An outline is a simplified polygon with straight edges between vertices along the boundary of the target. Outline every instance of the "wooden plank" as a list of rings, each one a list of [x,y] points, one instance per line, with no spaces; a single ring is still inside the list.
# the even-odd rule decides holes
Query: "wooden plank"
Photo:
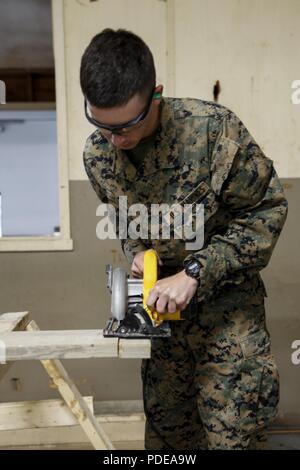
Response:
[[[6,344],[6,354],[7,360],[34,360],[55,359],[93,358],[118,357],[118,339],[114,338],[103,338],[101,330],[59,330],[57,331],[27,331],[7,333],[0,336],[0,339]]]
[[[94,401],[94,413],[99,416],[106,415],[113,416],[117,415],[119,417],[132,415],[133,416],[143,413],[144,409],[143,404],[143,400],[115,400],[105,401]]]
[[[151,341],[147,339],[119,339],[119,343],[118,356],[121,358],[151,358]]]
[[[32,401],[8,403],[0,403],[0,431],[7,430],[27,429],[38,428],[45,428],[53,426],[61,426],[76,425],[77,421],[63,400],[58,399],[54,400],[48,400]],[[91,411],[93,414],[93,397],[82,397]]]
[[[13,446],[9,445],[4,447],[0,447],[0,450],[92,450],[91,444],[85,443],[81,443],[73,444],[75,443],[67,444],[51,444],[46,445],[42,443],[41,445],[37,445]],[[116,450],[145,450],[144,446],[144,442],[140,440],[136,441],[115,441],[114,444]]]
[[[12,313],[7,313],[0,315],[0,334],[12,331],[24,330],[29,322],[29,312],[10,312]],[[5,358],[5,364],[0,364],[0,381],[8,371],[12,365],[12,362],[7,362],[7,358]]]
[[[0,448],[13,445],[18,446],[33,445],[37,446],[42,445],[69,444],[89,443],[89,440],[79,425],[73,425],[71,426],[57,426],[45,428],[37,428],[22,430],[18,429],[14,430],[6,430],[0,431]],[[129,417],[122,416],[118,420],[116,416],[107,416],[105,422],[101,416],[96,416],[96,419],[101,425],[113,443],[114,442],[143,441],[144,437],[145,423],[144,415],[133,415]]]
[[[39,360],[50,359],[98,358],[110,357],[133,358],[149,358],[151,354],[151,344],[150,340],[140,339],[136,340],[132,339],[104,338],[101,330],[52,330],[50,331],[27,331],[11,332],[0,335],[0,340],[4,341],[6,346],[6,354],[7,360],[13,361],[20,360],[30,360],[35,359]]]
[[[6,333],[12,331],[20,330],[24,330],[27,325],[29,322],[29,313],[27,312],[14,312],[10,313],[5,313],[0,315],[0,334]]]
[[[115,449],[107,435],[90,410],[83,399],[74,383],[69,376],[60,361],[56,360],[41,360],[42,364],[49,376],[50,376],[67,405],[88,437],[95,449],[100,450]],[[38,327],[34,321],[31,321],[27,327],[28,331],[37,333]]]

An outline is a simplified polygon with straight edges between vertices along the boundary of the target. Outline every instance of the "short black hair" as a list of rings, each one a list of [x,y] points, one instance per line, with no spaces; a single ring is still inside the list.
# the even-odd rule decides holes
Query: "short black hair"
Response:
[[[83,93],[91,105],[101,108],[107,108],[126,104],[134,95],[138,93],[148,99],[155,86],[156,79],[156,75],[153,56],[149,48],[146,44],[140,37],[133,33],[124,29],[115,30],[108,28],[93,37],[82,57],[80,71],[80,82]]]

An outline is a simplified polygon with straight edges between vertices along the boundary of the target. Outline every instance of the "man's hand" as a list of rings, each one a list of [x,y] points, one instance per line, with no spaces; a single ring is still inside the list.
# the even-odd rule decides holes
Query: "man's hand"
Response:
[[[198,286],[198,281],[189,276],[187,276],[184,270],[174,275],[157,281],[155,285],[151,290],[148,297],[147,302],[148,307],[152,310],[155,310],[159,313],[175,313],[177,309],[182,310],[188,305],[196,291]]]
[[[131,272],[134,278],[141,278],[143,277],[144,267],[144,257],[145,251],[141,251],[135,255],[131,268]],[[156,252],[159,266],[160,266],[164,265],[162,261]]]

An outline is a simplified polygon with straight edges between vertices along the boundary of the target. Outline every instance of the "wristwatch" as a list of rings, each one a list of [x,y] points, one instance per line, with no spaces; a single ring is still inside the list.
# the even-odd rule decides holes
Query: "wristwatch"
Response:
[[[188,276],[198,280],[198,281],[200,285],[200,271],[202,267],[202,263],[198,260],[194,258],[193,258],[184,262],[183,264],[185,271],[185,272]]]

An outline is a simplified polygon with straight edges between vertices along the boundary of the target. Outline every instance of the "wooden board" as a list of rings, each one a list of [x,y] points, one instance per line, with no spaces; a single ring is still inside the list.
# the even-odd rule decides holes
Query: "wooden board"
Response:
[[[63,400],[59,399],[53,399],[51,400],[29,401],[24,402],[2,403],[0,405],[0,431],[7,430],[45,428],[55,426],[60,426],[77,425],[78,423],[74,416]],[[91,411],[93,414],[93,397],[82,397]]]
[[[0,341],[1,339],[1,334],[13,331],[24,330],[29,322],[29,312],[13,312],[11,313],[7,313],[0,315]],[[0,363],[0,381],[8,371],[12,365],[12,363],[8,362],[6,357],[5,361],[5,365]]]
[[[5,313],[1,315],[0,316],[0,334],[2,334],[13,331],[20,330],[24,330],[27,325],[29,322],[29,313],[27,312],[13,312],[11,313]]]
[[[22,430],[16,430],[0,431],[0,450],[4,447],[11,446],[15,447],[20,446],[32,446],[68,444],[75,444],[89,443],[89,440],[79,425],[61,427],[37,428]],[[120,423],[103,423],[97,416],[97,419],[107,433],[116,448],[115,442],[141,441],[143,444],[144,437],[145,421],[136,421]]]
[[[150,340],[144,339],[136,340],[130,339],[104,338],[101,330],[53,330],[49,331],[23,331],[11,332],[0,334],[0,340],[4,341],[6,348],[6,355],[7,361],[28,360],[61,359],[90,358],[106,358],[110,357],[133,358],[149,358],[151,354],[151,344]]]
[[[51,446],[60,445],[63,449],[69,445],[73,445],[75,450],[84,444],[86,445],[90,444],[91,451],[93,448],[80,426],[75,426],[41,428],[21,430],[0,431],[0,450],[8,446],[15,448],[22,446]],[[108,425],[104,422],[103,427],[110,437],[116,449],[121,448],[129,450],[130,448],[136,449],[131,445],[137,441],[143,446],[144,436],[144,431],[145,423],[141,422],[135,422],[127,424],[125,423],[120,426],[116,423],[108,429]],[[122,447],[119,447],[120,443],[123,443]],[[120,440],[116,439],[121,436]],[[128,445],[130,441],[132,444]]]

